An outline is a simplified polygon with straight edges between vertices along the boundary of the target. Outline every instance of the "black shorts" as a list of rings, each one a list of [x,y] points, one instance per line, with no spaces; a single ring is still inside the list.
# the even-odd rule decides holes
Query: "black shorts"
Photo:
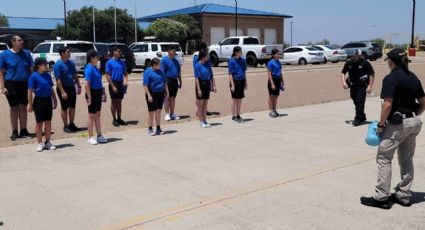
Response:
[[[207,80],[199,80],[200,86],[202,92],[202,96],[200,98],[198,94],[198,89],[195,87],[196,98],[199,100],[209,100],[210,96],[211,88],[211,81]]]
[[[243,99],[245,96],[244,91],[245,93],[246,80],[237,80],[233,79],[235,88],[234,92],[231,91],[232,98],[235,99]]]
[[[69,109],[70,108],[75,109],[76,105],[76,100],[77,96],[76,94],[75,87],[73,86],[71,87],[63,87],[63,88],[66,93],[68,97],[66,100],[62,98],[62,95],[60,90],[59,87],[56,88],[57,94],[60,101],[61,107],[62,110],[65,111]]]
[[[169,97],[171,97],[175,98],[177,95],[179,84],[178,85],[178,80],[176,79],[167,78],[167,84],[169,93]]]
[[[20,105],[24,105],[24,106],[28,105],[28,82],[7,81],[5,81],[5,88],[7,89],[8,93],[6,96],[10,107],[15,107]]]
[[[153,102],[149,102],[147,93],[146,95],[145,95],[148,108],[148,111],[151,112],[158,110],[162,110],[164,102],[164,92],[151,92],[151,97],[152,95]]]
[[[51,121],[52,119],[53,109],[52,98],[50,97],[35,97],[33,103],[33,109],[37,123],[41,123],[47,121]]]
[[[282,80],[281,78],[277,78],[273,76],[272,79],[274,83],[275,87],[275,90],[272,89],[272,86],[269,80],[268,81],[268,87],[269,95],[272,96],[279,96],[280,94]]]
[[[114,93],[110,84],[109,86],[109,91],[111,99],[123,99],[124,97],[124,92],[125,90],[123,82],[113,81],[113,83],[117,89],[119,91],[116,93]]]
[[[102,97],[103,89],[90,89],[91,95],[91,103],[88,107],[88,112],[91,114],[96,114],[96,113],[101,111],[102,103]],[[87,93],[86,95],[86,99],[88,99]]]

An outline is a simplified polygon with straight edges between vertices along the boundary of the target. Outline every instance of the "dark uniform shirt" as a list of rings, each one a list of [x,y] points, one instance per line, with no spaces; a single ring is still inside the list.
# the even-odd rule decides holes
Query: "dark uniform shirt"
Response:
[[[369,76],[374,74],[375,73],[373,68],[371,64],[366,60],[362,60],[358,62],[354,62],[350,60],[345,63],[345,64],[342,71],[343,74],[349,74],[349,78],[350,82],[353,86],[368,86],[369,84]]]
[[[420,81],[415,74],[411,72],[407,73],[400,68],[396,68],[388,75],[383,79],[383,84],[381,94],[381,99],[389,98],[393,98],[393,104],[391,114],[397,111],[403,113],[413,112],[417,112],[419,108],[419,104],[416,100],[425,96],[424,90]]]

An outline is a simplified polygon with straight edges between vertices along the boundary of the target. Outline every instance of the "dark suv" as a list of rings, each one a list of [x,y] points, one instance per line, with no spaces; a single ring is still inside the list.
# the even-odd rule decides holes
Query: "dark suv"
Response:
[[[374,61],[380,58],[383,56],[382,49],[379,45],[380,44],[368,41],[360,41],[356,42],[351,42],[343,46],[342,49],[346,51],[347,53],[348,58],[352,58],[354,50],[359,49],[361,50],[364,57],[369,60]]]
[[[122,43],[95,43],[95,46],[100,56],[101,70],[104,74],[106,66],[106,62],[111,58],[110,52],[111,48],[116,47],[118,47],[122,52],[122,58],[126,66],[128,74],[129,73],[130,74],[135,66],[135,58],[133,53],[128,47],[128,46]]]

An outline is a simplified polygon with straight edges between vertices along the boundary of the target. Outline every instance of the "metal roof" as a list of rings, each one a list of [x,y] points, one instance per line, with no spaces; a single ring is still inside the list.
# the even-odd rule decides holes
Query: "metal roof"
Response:
[[[198,5],[191,7],[181,9],[162,13],[152,15],[139,18],[138,20],[147,22],[155,20],[159,18],[169,17],[182,14],[187,14],[191,15],[200,14],[225,14],[234,15],[236,8],[232,6],[228,6],[210,3]],[[263,11],[248,9],[238,7],[238,14],[242,15],[259,16],[267,16],[287,18],[292,18],[292,16],[283,14]]]
[[[46,18],[24,17],[14,17],[8,16],[6,17],[10,26],[6,28],[15,29],[21,29],[42,30],[51,30],[55,29],[58,24],[63,26],[64,22],[64,18]]]

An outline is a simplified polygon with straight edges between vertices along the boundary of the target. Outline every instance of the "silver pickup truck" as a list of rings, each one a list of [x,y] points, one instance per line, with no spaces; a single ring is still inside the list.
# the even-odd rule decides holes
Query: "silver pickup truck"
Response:
[[[246,59],[248,65],[252,67],[256,67],[260,64],[261,65],[266,64],[271,58],[271,51],[275,48],[282,52],[283,48],[283,45],[261,45],[259,40],[257,37],[247,36],[237,36],[235,37],[228,37],[218,44],[211,45],[209,48],[209,52],[210,60],[214,66],[218,66],[222,62],[227,62],[231,58],[234,46],[240,46],[242,49],[243,55]]]

